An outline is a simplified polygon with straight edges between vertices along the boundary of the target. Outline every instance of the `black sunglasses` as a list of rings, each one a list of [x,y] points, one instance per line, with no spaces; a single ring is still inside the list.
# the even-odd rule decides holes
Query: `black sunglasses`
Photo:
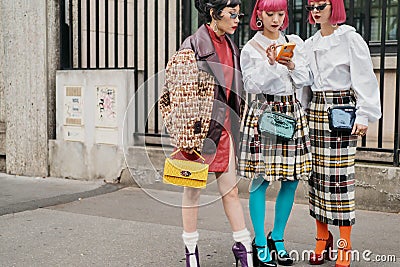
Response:
[[[239,20],[243,19],[245,15],[242,13],[234,13],[223,11],[220,12],[223,13],[229,14],[231,19],[234,19],[238,18]]]
[[[306,5],[305,7],[307,11],[313,11],[315,9],[319,11],[320,11],[324,10],[327,5],[331,5],[332,4],[325,3],[320,5],[315,6],[311,5]]]

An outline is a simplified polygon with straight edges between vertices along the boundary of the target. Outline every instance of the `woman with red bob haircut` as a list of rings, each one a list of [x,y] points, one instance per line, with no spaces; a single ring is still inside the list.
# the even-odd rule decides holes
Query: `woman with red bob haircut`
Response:
[[[252,14],[250,22],[250,26],[252,30],[258,31],[263,30],[263,25],[257,24],[257,18],[261,17],[262,11],[283,11],[285,14],[282,25],[281,24],[280,30],[285,30],[288,26],[289,23],[287,5],[287,0],[276,0],[274,1],[257,1],[256,6],[258,8],[254,8]]]
[[[331,14],[329,20],[329,21],[331,25],[335,25],[340,23],[344,23],[346,20],[346,14],[345,10],[344,1],[342,0],[333,0],[331,1],[330,2],[331,10]],[[316,24],[316,22],[313,17],[312,12],[309,12],[309,14],[308,19],[310,24]],[[318,1],[311,1],[309,0],[308,3],[310,5],[313,3],[318,3]],[[325,1],[320,1],[321,3],[325,3]]]
[[[240,175],[252,180],[250,188],[249,206],[250,214],[255,234],[255,239],[253,243],[253,260],[254,266],[276,266],[275,259],[280,265],[291,266],[294,261],[286,250],[284,242],[284,233],[294,200],[294,196],[300,179],[307,180],[310,175],[312,159],[308,125],[306,116],[299,101],[295,98],[295,90],[311,84],[310,72],[308,67],[309,61],[304,52],[304,41],[296,35],[286,35],[282,32],[288,27],[287,0],[258,0],[255,5],[249,26],[258,33],[243,47],[240,59],[245,91],[256,95],[257,100],[252,102],[242,122],[242,136],[239,163],[239,169]],[[282,117],[294,119],[293,136],[285,139],[272,135],[261,134],[258,129],[260,113],[272,111]],[[266,191],[270,183],[279,181],[281,186],[276,200],[274,224],[266,237],[265,233]],[[286,43],[290,43],[294,49],[292,54],[277,58],[278,52]]]
[[[345,22],[346,16],[343,0],[337,0],[315,1],[309,0],[306,8],[309,12],[309,23],[314,24],[319,24],[321,29],[305,41],[306,50],[310,61],[310,68],[314,78],[310,90],[304,90],[302,94],[302,103],[308,114],[313,161],[313,171],[309,181],[309,197],[310,215],[315,218],[317,229],[315,249],[309,260],[310,264],[315,265],[323,264],[325,259],[330,259],[330,251],[333,247],[333,237],[327,225],[339,226],[340,238],[337,243],[338,249],[336,267],[350,267],[351,245],[351,234],[352,226],[355,222],[355,155],[358,136],[364,136],[367,132],[369,122],[377,121],[381,116],[380,96],[376,77],[373,70],[369,49],[366,43],[352,26],[338,24]],[[348,124],[350,130],[346,131],[334,129],[329,122],[328,112],[331,107],[346,107],[347,112],[355,108],[355,115],[349,115]]]

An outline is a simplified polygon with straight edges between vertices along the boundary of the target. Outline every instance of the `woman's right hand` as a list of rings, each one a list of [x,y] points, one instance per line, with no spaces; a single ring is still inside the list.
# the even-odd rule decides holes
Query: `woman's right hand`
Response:
[[[276,44],[271,44],[266,48],[266,52],[268,59],[268,61],[270,65],[274,65],[275,64],[275,60],[277,56],[276,48],[277,48]]]

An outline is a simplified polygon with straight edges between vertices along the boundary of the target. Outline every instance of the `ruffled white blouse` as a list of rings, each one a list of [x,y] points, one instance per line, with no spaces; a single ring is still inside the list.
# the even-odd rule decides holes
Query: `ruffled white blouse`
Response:
[[[295,69],[291,71],[285,66],[276,62],[274,65],[270,65],[267,59],[260,54],[253,46],[250,41],[243,47],[240,58],[241,62],[241,67],[243,78],[244,88],[247,92],[256,94],[261,93],[284,96],[282,95],[293,95],[295,88],[301,88],[305,85],[310,85],[311,81],[310,72],[308,66],[309,62],[308,58],[304,52],[304,43],[302,39],[295,35],[287,35],[289,41],[296,44],[292,60],[295,65]],[[271,43],[282,44],[287,43],[282,33],[277,40],[272,40],[264,36],[261,31],[258,31],[252,39],[266,49]]]
[[[353,27],[346,25],[341,25],[330,36],[322,36],[320,31],[305,41],[306,53],[310,60],[310,68],[312,72],[313,80],[311,87],[312,91],[334,90],[333,91],[353,89],[355,91],[357,100],[356,123],[362,124],[368,126],[368,121],[373,122],[377,120],[381,117],[381,112],[379,88],[376,76],[375,76],[368,46],[361,36],[359,35]],[[302,100],[303,107],[307,107],[308,103],[303,101],[309,97],[303,95]],[[307,94],[304,89],[304,94]]]

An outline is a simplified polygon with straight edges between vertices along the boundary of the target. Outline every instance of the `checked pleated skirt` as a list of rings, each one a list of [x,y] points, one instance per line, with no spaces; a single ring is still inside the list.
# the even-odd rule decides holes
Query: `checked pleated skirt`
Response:
[[[312,151],[313,171],[309,181],[309,200],[310,214],[316,219],[324,223],[340,226],[349,226],[355,224],[355,157],[357,142],[357,136],[329,131],[329,124],[324,97],[322,92],[313,92],[313,96],[308,115]],[[352,91],[348,90],[346,91],[326,91],[325,96],[329,107],[330,104],[339,105],[355,105],[355,100]]]
[[[251,102],[251,104],[242,120],[241,127],[241,138],[238,169],[239,176],[252,179],[257,177],[262,174],[265,180],[269,181],[286,180],[307,180],[312,169],[311,162],[312,162],[311,149],[307,119],[298,101],[294,100],[292,96],[273,96],[273,99],[261,101],[257,100]],[[277,111],[293,117],[297,120],[297,125],[293,140],[284,141],[271,137],[262,135],[258,130],[258,118],[265,109],[273,111]]]

